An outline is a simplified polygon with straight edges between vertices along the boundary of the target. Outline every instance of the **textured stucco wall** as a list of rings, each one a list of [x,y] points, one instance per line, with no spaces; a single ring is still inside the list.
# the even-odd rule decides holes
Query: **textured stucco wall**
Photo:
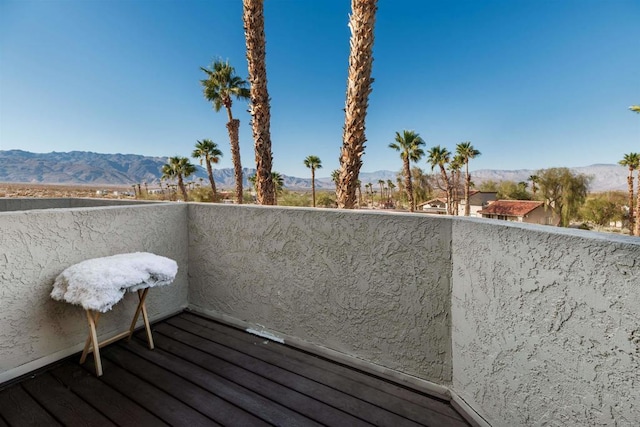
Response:
[[[151,290],[147,302],[151,318],[168,315],[187,306],[188,284],[187,274],[188,236],[186,224],[187,206],[182,204],[152,205],[79,209],[38,210],[0,213],[0,353],[0,383],[12,377],[25,364],[38,364],[38,360],[45,362],[54,354],[65,356],[81,349],[87,334],[86,317],[81,307],[55,301],[49,297],[53,280],[64,268],[86,259],[126,252],[147,251],[175,259],[179,265],[178,277],[171,286]],[[121,303],[101,318],[99,333],[104,336],[128,329],[138,297],[134,294],[128,294]]]
[[[387,214],[329,210],[189,204],[190,305],[200,311],[214,311],[268,330],[276,334],[281,333],[398,371],[443,384],[451,380],[450,308],[450,220],[407,214]]]
[[[155,202],[132,200],[85,198],[0,198],[0,212],[16,211],[40,209],[60,209],[65,208],[88,207],[127,205],[153,203]]]
[[[494,426],[523,426],[528,425],[573,426],[602,425],[637,426],[640,419],[640,239],[539,226],[509,224],[484,220],[453,220],[453,297],[452,301],[453,389]]]

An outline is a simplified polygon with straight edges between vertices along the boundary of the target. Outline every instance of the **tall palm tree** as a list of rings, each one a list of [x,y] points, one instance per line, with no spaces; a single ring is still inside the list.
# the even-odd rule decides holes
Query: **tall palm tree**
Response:
[[[365,184],[366,195],[367,194],[368,196],[369,194],[371,207],[373,207],[373,184],[369,182],[370,183]]]
[[[388,197],[388,201],[390,202],[392,201],[392,197],[393,189],[395,189],[396,186],[395,185],[391,179],[388,179],[387,181]]]
[[[336,187],[336,194],[338,190],[339,178],[340,174],[340,170],[338,169],[331,171],[331,179],[334,183]]]
[[[218,147],[216,143],[209,139],[203,139],[202,141],[198,140],[192,153],[193,158],[199,159],[201,166],[205,161],[207,169],[208,176],[212,190],[212,201],[217,201],[217,192],[213,174],[212,163],[217,164],[222,156],[222,152]]]
[[[635,236],[640,236],[640,165],[638,168],[636,194],[637,192],[636,211],[635,232]]]
[[[271,177],[274,184],[275,203],[277,206],[277,195],[281,192],[284,187],[284,178],[280,173],[276,171],[272,171],[271,173]]]
[[[343,142],[340,158],[340,173],[337,188],[337,202],[338,208],[353,209],[356,204],[356,184],[362,164],[361,158],[364,153],[366,139],[365,132],[365,121],[368,105],[368,100],[373,80],[371,76],[373,59],[372,50],[374,39],[374,29],[377,0],[351,0],[352,13],[348,24],[351,31],[347,89],[345,107],[345,124],[343,130]]]
[[[623,159],[619,163],[620,165],[628,167],[629,174],[627,178],[628,188],[629,219],[630,234],[634,235],[634,196],[634,180],[633,171],[640,169],[640,153],[630,152],[632,153],[625,154]],[[636,208],[640,211],[640,205]],[[639,182],[639,188],[640,186],[640,180]]]
[[[378,182],[380,186],[380,206],[382,206],[384,202],[384,198],[386,193],[385,182],[383,179],[378,180]]]
[[[226,110],[228,117],[227,127],[230,139],[232,160],[234,167],[235,179],[236,201],[239,205],[242,203],[243,190],[242,187],[242,167],[240,158],[239,137],[239,127],[240,121],[232,116],[232,111],[233,97],[239,100],[245,100],[250,98],[250,92],[247,87],[248,83],[235,74],[235,69],[227,62],[218,60],[213,62],[210,68],[201,67],[201,70],[206,73],[207,78],[200,81],[203,88],[205,98],[212,103],[215,111],[218,113],[223,106]]]
[[[183,196],[185,203],[188,199],[188,196],[184,182],[184,178],[188,177],[196,172],[195,166],[185,157],[175,156],[169,158],[168,163],[162,166],[162,179],[177,179],[179,187]]]
[[[263,0],[243,0],[243,18],[245,34],[251,102],[249,108],[252,118],[251,122],[253,134],[256,165],[257,186],[256,190],[258,203],[264,205],[275,205],[275,190],[271,175],[272,163],[272,147],[270,133],[270,103],[267,85],[265,35],[264,28],[264,9]]]
[[[358,179],[356,182],[357,189],[358,193],[358,207],[359,209],[362,203],[362,184],[361,180]]]
[[[415,202],[413,192],[410,162],[416,162],[420,160],[424,154],[424,152],[421,147],[425,145],[425,143],[419,135],[419,134],[413,131],[404,130],[402,134],[396,131],[395,142],[389,144],[389,147],[400,152],[400,156],[403,162],[403,169],[405,180],[405,187],[407,194],[410,210],[410,212],[414,212],[415,208]]]
[[[322,168],[321,159],[317,156],[311,155],[304,159],[304,163],[306,167],[311,169],[312,191],[312,195],[313,207],[316,207],[315,179],[315,170]]]
[[[428,152],[428,158],[427,162],[431,165],[432,172],[437,165],[439,167],[445,188],[446,193],[447,211],[448,215],[452,213],[451,200],[451,185],[444,166],[450,162],[451,154],[446,148],[439,145],[431,148]]]
[[[460,177],[461,171],[463,164],[463,160],[461,156],[455,153],[448,167],[451,172],[450,180],[451,186],[451,201],[452,203],[451,214],[458,215],[459,211],[459,199]]]
[[[477,150],[473,147],[469,141],[459,143],[456,147],[456,152],[461,158],[465,167],[465,182],[464,187],[465,205],[464,216],[470,216],[469,193],[471,183],[471,178],[468,167],[470,159],[473,159],[481,155],[481,152]]]
[[[531,181],[533,197],[535,199],[536,194],[538,189],[537,185],[539,181],[539,177],[538,176],[534,174],[529,176],[528,180]]]

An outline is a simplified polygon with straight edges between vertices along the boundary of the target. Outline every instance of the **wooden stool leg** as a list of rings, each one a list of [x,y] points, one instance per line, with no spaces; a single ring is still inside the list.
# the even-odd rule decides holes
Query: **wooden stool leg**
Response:
[[[90,351],[90,346],[92,341],[91,326],[89,325],[90,330],[86,340],[82,355],[80,360],[80,364],[83,364],[86,360],[86,358]],[[94,315],[94,321],[96,328],[100,315],[102,314],[99,312],[95,312]]]
[[[144,320],[147,337],[148,341],[149,348],[152,350],[154,349],[154,344],[150,327],[145,301],[144,299],[148,290],[148,288],[144,290],[144,295],[139,298],[141,298],[142,310],[143,320]]]
[[[139,316],[141,312],[142,312],[148,343],[150,349],[154,349],[154,345],[147,313],[146,306],[146,297],[150,288],[146,288],[143,290],[138,290],[139,302],[133,319],[130,327],[129,336],[129,341],[131,338],[133,333]]]
[[[96,322],[99,315],[97,315],[95,320],[90,310],[86,310],[86,312],[89,324],[93,349],[95,366],[96,366],[96,374],[98,377],[103,375],[101,360],[100,356],[99,343],[97,338],[96,327]]]

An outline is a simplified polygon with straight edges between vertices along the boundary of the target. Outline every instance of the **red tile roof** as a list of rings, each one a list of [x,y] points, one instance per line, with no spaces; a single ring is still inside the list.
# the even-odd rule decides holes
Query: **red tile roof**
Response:
[[[544,204],[543,202],[539,201],[506,200],[497,200],[478,213],[483,214],[510,216],[522,217]]]

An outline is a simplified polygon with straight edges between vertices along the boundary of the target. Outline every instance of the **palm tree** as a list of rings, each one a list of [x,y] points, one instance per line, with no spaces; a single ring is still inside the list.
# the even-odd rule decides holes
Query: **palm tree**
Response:
[[[372,183],[369,183],[365,184],[365,190],[367,195],[369,195],[370,199],[371,206],[373,207],[373,185]]]
[[[633,174],[634,170],[640,169],[640,153],[630,152],[632,153],[625,154],[623,159],[619,163],[620,165],[628,167],[629,174],[627,178],[628,188],[629,219],[630,234],[634,236],[634,194],[633,196],[634,188],[634,178]],[[639,192],[640,190],[640,173],[639,175]],[[636,208],[638,208],[640,212],[640,206]]]
[[[461,157],[465,168],[465,183],[464,187],[465,205],[464,216],[470,216],[469,192],[471,184],[471,177],[469,173],[469,167],[468,169],[469,160],[481,155],[480,151],[476,150],[471,144],[471,143],[467,141],[457,144],[456,149],[457,155]]]
[[[358,179],[356,182],[357,189],[358,193],[358,207],[359,209],[362,203],[362,184],[361,180]]]
[[[270,103],[267,85],[265,38],[264,25],[264,9],[263,0],[243,0],[243,18],[245,34],[251,101],[249,111],[252,117],[251,121],[253,134],[256,163],[257,186],[256,190],[258,203],[264,205],[275,205],[275,190],[271,175],[272,163],[272,154],[270,132]]]
[[[636,236],[640,236],[640,166],[636,169],[638,169],[637,180],[637,187],[636,191],[637,195],[636,210],[635,233]]]
[[[415,208],[415,202],[413,192],[410,161],[417,162],[425,154],[421,147],[425,145],[425,143],[419,135],[419,134],[413,131],[404,130],[402,134],[396,131],[395,142],[389,144],[389,147],[397,151],[400,151],[400,156],[403,161],[403,169],[405,180],[405,188],[407,193],[410,210],[410,212],[414,212]]]
[[[461,156],[457,154],[455,154],[448,167],[451,172],[451,176],[450,180],[451,186],[451,199],[452,205],[451,210],[451,214],[458,215],[459,211],[459,197],[460,177],[461,169],[463,165],[463,160]]]
[[[391,202],[392,200],[392,193],[396,186],[395,185],[391,179],[388,179],[387,181],[388,197],[388,201]]]
[[[531,181],[532,187],[533,198],[535,199],[536,194],[538,189],[537,185],[539,181],[539,177],[538,176],[534,174],[529,176],[528,180]]]
[[[185,203],[188,199],[188,197],[183,178],[186,178],[195,173],[196,169],[194,165],[190,163],[189,159],[185,157],[174,156],[174,157],[169,158],[169,162],[162,166],[162,179],[177,179],[179,187],[182,193]]]
[[[450,162],[451,153],[445,148],[438,145],[431,148],[428,152],[428,158],[427,162],[431,165],[432,172],[437,165],[440,170],[443,180],[445,187],[446,194],[446,198],[448,214],[451,214],[451,186],[445,169],[445,165]]]
[[[382,206],[384,202],[383,200],[385,196],[386,191],[385,186],[385,182],[383,179],[379,179],[378,182],[378,183],[380,186],[380,206]]]
[[[334,183],[336,187],[336,194],[338,190],[339,177],[340,175],[340,170],[338,169],[331,171],[331,179]]]
[[[201,67],[201,70],[207,74],[207,78],[201,81],[204,92],[204,97],[209,101],[213,103],[213,108],[217,113],[224,106],[227,112],[228,118],[227,128],[229,133],[231,149],[232,160],[234,167],[235,179],[236,201],[238,204],[242,204],[242,169],[240,157],[239,140],[239,127],[240,121],[232,116],[232,96],[239,100],[245,99],[249,99],[250,93],[246,81],[235,75],[235,70],[229,63],[218,60],[213,62],[210,68]]]
[[[311,155],[304,159],[304,163],[306,167],[311,169],[312,191],[312,195],[313,207],[316,207],[315,179],[315,170],[322,168],[321,160],[318,156]]]
[[[273,171],[271,173],[271,178],[273,182],[274,185],[275,203],[277,206],[277,195],[281,192],[284,187],[284,178],[279,172]]]
[[[216,143],[208,139],[203,139],[202,141],[198,140],[192,153],[192,157],[200,160],[200,166],[205,162],[207,168],[208,176],[212,190],[212,201],[217,201],[217,192],[213,174],[212,163],[217,164],[222,156],[222,152],[218,147]]]
[[[374,39],[374,29],[377,0],[352,0],[351,4],[352,12],[349,22],[349,27],[351,31],[348,77],[345,107],[345,122],[343,133],[343,143],[340,156],[340,171],[336,194],[338,208],[353,209],[356,204],[356,184],[362,164],[361,158],[364,153],[366,139],[365,132],[365,121],[372,81],[371,75],[373,59],[372,50]]]

